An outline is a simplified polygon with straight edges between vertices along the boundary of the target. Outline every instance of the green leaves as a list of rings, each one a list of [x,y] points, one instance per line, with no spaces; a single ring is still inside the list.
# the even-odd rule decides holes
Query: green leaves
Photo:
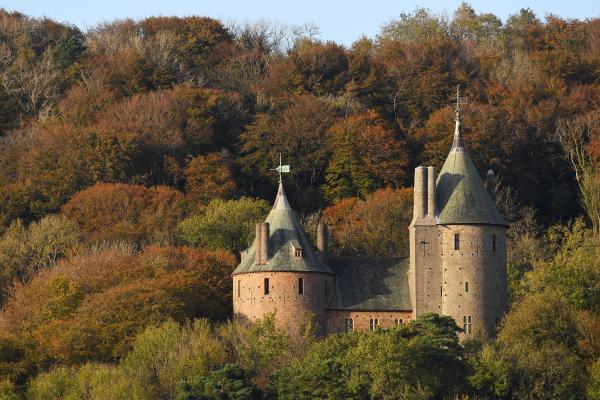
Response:
[[[212,249],[223,248],[238,254],[252,243],[255,223],[263,221],[267,214],[269,209],[268,203],[262,200],[243,197],[237,200],[214,200],[209,203],[200,215],[191,217],[181,222],[178,226],[179,237],[188,244],[194,246],[205,246]]]

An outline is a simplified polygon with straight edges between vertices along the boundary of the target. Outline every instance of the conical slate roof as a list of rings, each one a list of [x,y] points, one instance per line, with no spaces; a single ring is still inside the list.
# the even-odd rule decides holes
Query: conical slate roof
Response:
[[[507,226],[507,222],[497,208],[490,195],[485,188],[483,182],[464,145],[459,128],[460,122],[457,115],[453,145],[436,182],[436,190],[438,217],[438,224],[486,224]]]
[[[331,269],[324,264],[305,233],[294,212],[291,208],[283,190],[283,186],[280,182],[277,195],[271,211],[265,221],[270,224],[269,249],[269,256],[265,265],[255,265],[255,254],[256,240],[244,253],[243,259],[232,275],[243,273],[273,271],[312,272],[333,273]],[[293,254],[292,245],[302,247],[302,258],[296,258]]]

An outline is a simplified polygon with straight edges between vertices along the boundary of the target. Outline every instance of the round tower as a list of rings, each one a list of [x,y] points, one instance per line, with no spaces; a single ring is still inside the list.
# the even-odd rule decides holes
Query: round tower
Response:
[[[326,325],[326,309],[334,284],[334,274],[325,263],[326,257],[315,250],[306,235],[294,212],[291,208],[280,183],[276,199],[272,208],[264,223],[257,223],[255,239],[251,247],[242,253],[241,263],[232,274],[233,284],[233,306],[234,316],[237,321],[250,323],[271,314],[275,314],[275,322],[278,327],[293,335],[300,333],[307,318],[315,318],[318,325],[318,333],[324,334]]]
[[[506,233],[507,223],[497,208],[491,194],[486,188],[466,150],[460,131],[459,109],[457,112],[456,124],[453,145],[436,182],[437,208],[437,222],[440,238],[440,251],[442,284],[440,291],[442,296],[441,307],[442,314],[452,316],[467,336],[474,335],[490,336],[494,334],[496,326],[507,308],[506,245]]]

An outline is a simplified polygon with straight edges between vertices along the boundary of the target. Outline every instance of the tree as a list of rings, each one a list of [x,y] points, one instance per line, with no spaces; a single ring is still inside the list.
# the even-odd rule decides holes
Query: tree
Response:
[[[600,236],[600,174],[598,166],[593,163],[591,158],[586,150],[586,146],[590,140],[592,130],[597,128],[600,121],[596,113],[585,116],[581,116],[576,119],[566,120],[561,120],[557,126],[556,135],[573,168],[580,191],[581,201],[588,216],[592,224],[593,231],[595,235]]]
[[[262,200],[243,197],[237,200],[212,200],[206,207],[200,215],[193,216],[181,222],[178,226],[179,237],[185,242],[193,246],[206,246],[212,249],[222,248],[227,249],[237,254],[248,247],[253,241],[255,223],[264,220],[269,210],[269,204]]]
[[[352,333],[332,336],[314,344],[309,348],[305,356],[283,369],[278,380],[278,397],[284,399],[309,398],[325,398],[374,399],[403,397],[431,399],[446,395],[464,393],[466,386],[465,378],[467,370],[457,335],[458,328],[452,318],[429,314],[421,317],[408,325],[373,333]]]
[[[582,354],[577,347],[578,331],[574,314],[556,293],[536,294],[523,300],[515,309],[511,311],[504,322],[496,344],[488,345],[476,359],[473,376],[469,378],[479,392],[496,398],[527,399],[553,399],[557,398],[572,399],[584,398],[586,377],[585,364]]]
[[[369,193],[383,186],[395,188],[401,187],[405,180],[404,170],[408,162],[403,142],[397,139],[392,131],[386,128],[382,120],[373,111],[364,114],[347,117],[338,122],[329,129],[329,146],[332,151],[331,160],[326,170],[324,191],[328,198],[333,201],[346,197],[356,196],[363,198]]]
[[[229,198],[235,193],[236,187],[232,174],[229,157],[220,153],[211,153],[205,156],[200,156],[188,159],[184,173],[186,180],[186,192],[192,203],[198,205],[206,205],[210,200],[217,199],[225,199]]]
[[[271,196],[274,190],[274,177],[270,169],[279,162],[279,153],[282,153],[285,159],[289,158],[293,165],[287,187],[290,192],[290,198],[295,200],[301,209],[314,209],[321,203],[318,185],[321,185],[329,155],[329,150],[326,142],[327,130],[333,122],[334,114],[329,105],[322,100],[313,96],[303,95],[290,97],[285,103],[283,110],[276,110],[272,114],[262,113],[257,114],[254,121],[248,125],[240,137],[241,141],[243,173],[251,183],[255,193],[264,197]]]
[[[75,194],[62,208],[62,214],[77,222],[81,228],[84,239],[89,243],[117,241],[130,241],[138,243],[155,242],[166,244],[176,242],[176,225],[188,215],[188,202],[181,193],[174,189],[163,186],[148,188],[139,185],[117,184],[103,184],[99,183]]]
[[[194,318],[205,318],[220,320],[227,318],[231,300],[231,283],[230,274],[236,262],[232,255],[224,251],[210,251],[198,249],[150,246],[139,252],[124,248],[92,252],[63,261],[52,270],[43,271],[26,284],[16,289],[14,296],[7,302],[2,315],[4,321],[1,332],[5,338],[6,352],[1,352],[4,377],[9,374],[21,380],[23,375],[45,370],[53,365],[67,366],[92,361],[113,361],[121,358],[129,352],[136,335],[146,328],[172,318],[180,322]],[[11,342],[11,336],[19,338],[18,342]]]
[[[79,229],[73,221],[61,216],[47,216],[37,222],[32,223],[27,227],[19,220],[14,221],[0,238],[0,270],[2,294],[1,298],[5,299],[11,291],[11,285],[16,282],[26,283],[41,270],[54,268],[59,260],[67,255],[69,251],[79,240]]]
[[[199,400],[203,399],[210,400],[249,400],[261,398],[260,393],[248,380],[244,371],[234,364],[226,364],[224,367],[216,371],[212,372],[207,376],[203,376],[196,382],[190,383],[180,382],[176,400]]]
[[[323,218],[330,228],[332,243],[335,252],[342,255],[377,256],[390,256],[405,257],[408,253],[408,226],[412,217],[412,189],[381,189],[367,196],[365,200],[354,198],[343,199],[323,211]]]

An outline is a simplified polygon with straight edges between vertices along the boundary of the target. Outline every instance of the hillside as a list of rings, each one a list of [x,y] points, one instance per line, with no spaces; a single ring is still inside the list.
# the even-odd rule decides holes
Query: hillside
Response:
[[[0,385],[0,399],[112,399],[405,398],[600,399],[600,19],[568,20],[550,14],[543,19],[524,8],[503,23],[492,14],[478,14],[464,2],[449,19],[420,9],[393,19],[373,38],[360,37],[349,47],[321,40],[311,27],[266,24],[228,24],[206,17],[164,17],[106,22],[85,32],[71,25],[0,10]],[[511,307],[494,341],[458,342],[455,322],[432,314],[403,327],[373,334],[357,333],[320,340],[313,337],[309,321],[303,339],[297,341],[276,330],[269,318],[251,329],[231,325],[231,273],[252,239],[254,223],[266,216],[276,191],[279,153],[293,170],[285,176],[287,196],[311,236],[321,218],[331,226],[330,253],[345,256],[406,256],[412,203],[412,172],[417,165],[441,167],[452,142],[456,85],[466,98],[461,126],[469,152],[482,176],[491,167],[497,174],[498,206],[510,223],[508,265]]]

